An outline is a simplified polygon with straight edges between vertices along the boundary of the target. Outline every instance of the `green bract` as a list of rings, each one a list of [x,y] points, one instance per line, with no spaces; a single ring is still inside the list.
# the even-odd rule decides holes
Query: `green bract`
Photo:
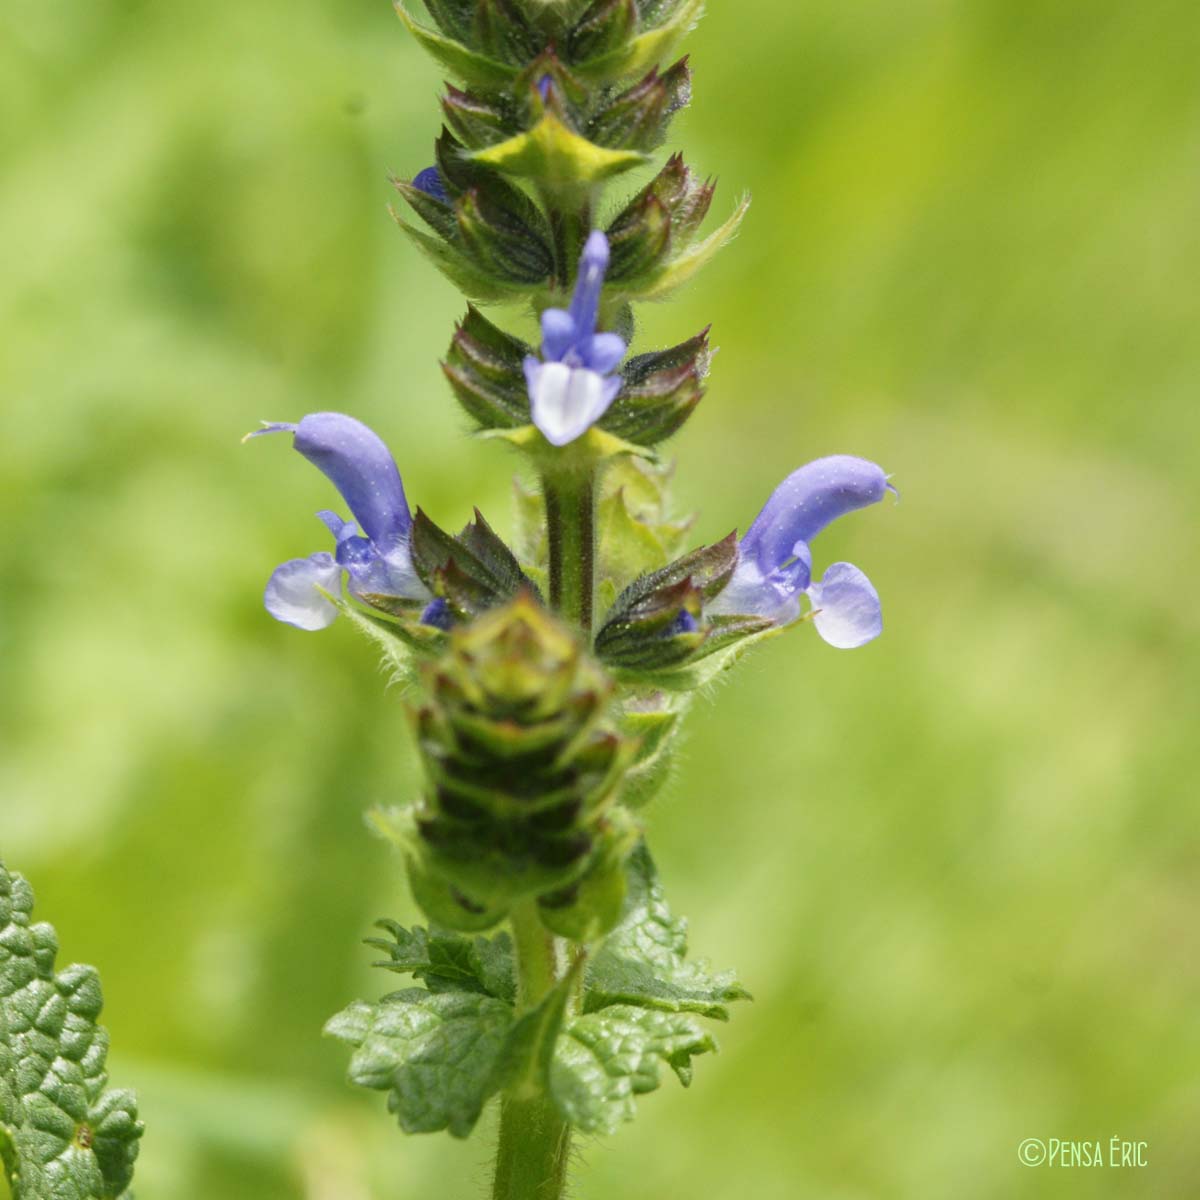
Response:
[[[91,967],[74,965],[56,972],[57,937],[50,924],[31,924],[33,892],[26,880],[0,866],[0,1160],[14,1200],[108,1200],[127,1195],[142,1129],[132,1092],[106,1089],[107,1034],[97,1023],[102,1004],[99,978]]]

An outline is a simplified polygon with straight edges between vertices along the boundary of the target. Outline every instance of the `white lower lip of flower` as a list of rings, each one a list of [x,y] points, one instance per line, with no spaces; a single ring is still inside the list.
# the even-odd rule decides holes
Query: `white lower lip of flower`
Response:
[[[329,553],[319,553],[304,559],[294,559],[280,565],[271,576],[264,594],[265,608],[275,619],[306,631],[316,631],[328,627],[338,615],[338,610],[325,593],[336,595],[340,588],[341,569]]]
[[[799,597],[766,580],[751,562],[742,561],[729,582],[716,599],[706,604],[706,612],[712,615],[748,615],[763,616],[783,626],[798,618],[801,610]]]
[[[551,444],[562,447],[580,436],[606,411],[605,377],[587,368],[571,368],[566,363],[552,362],[540,365],[530,392],[532,421]]]

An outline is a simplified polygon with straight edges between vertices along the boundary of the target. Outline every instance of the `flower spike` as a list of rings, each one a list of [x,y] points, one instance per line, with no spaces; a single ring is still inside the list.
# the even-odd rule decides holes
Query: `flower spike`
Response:
[[[600,298],[609,261],[609,244],[603,232],[595,231],[588,238],[581,257],[577,281],[569,309],[545,309],[541,319],[543,339],[540,358],[530,355],[523,361],[533,422],[551,444],[562,447],[580,437],[605,413],[621,389],[621,378],[611,375],[626,353],[626,344],[616,333],[596,331],[599,315]]]
[[[824,641],[838,648],[857,648],[882,633],[881,605],[877,592],[864,573],[849,563],[833,563],[818,582],[812,580],[812,556],[808,542],[837,518],[882,500],[887,491],[895,492],[882,468],[864,459],[838,455],[817,460],[793,472],[775,490],[739,545],[739,563],[729,584],[708,609],[711,614],[761,615],[783,625],[801,616],[801,593],[810,599],[813,624]]]

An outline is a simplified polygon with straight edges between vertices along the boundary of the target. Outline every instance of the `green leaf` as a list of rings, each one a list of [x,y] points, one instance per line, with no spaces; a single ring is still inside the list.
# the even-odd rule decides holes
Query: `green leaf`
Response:
[[[390,957],[376,964],[392,971],[411,974],[422,979],[432,993],[459,990],[476,992],[512,1003],[515,999],[515,976],[512,940],[508,933],[502,932],[491,938],[464,936],[460,934],[420,927],[409,929],[384,918],[375,924],[392,935],[392,941],[380,938],[368,939],[368,943],[385,951]]]
[[[720,1020],[728,1020],[728,1003],[751,997],[730,972],[713,973],[704,960],[687,961],[687,920],[671,916],[652,858],[643,843],[629,859],[627,897],[624,917],[593,959],[587,973],[584,1008],[589,1013],[607,1010],[609,1006],[633,1005],[673,1013],[696,1013]]]
[[[497,1085],[499,1063],[513,1019],[511,1004],[493,997],[466,991],[434,992],[411,988],[391,995],[376,1004],[357,1002],[327,1022],[325,1033],[354,1047],[348,1078],[357,1085],[388,1093],[388,1106],[407,1133],[437,1132],[444,1129],[460,1139],[468,1136]]]
[[[132,1092],[106,1089],[107,1032],[96,1023],[102,1007],[100,982],[93,968],[75,965],[55,973],[57,938],[51,925],[30,923],[34,895],[26,880],[0,866],[0,1161],[14,1200],[110,1200],[123,1194],[130,1183],[142,1130]]]
[[[584,1133],[614,1133],[624,1121],[632,1120],[636,1113],[635,1097],[658,1088],[660,1064],[667,1063],[686,1087],[691,1082],[691,1057],[716,1049],[716,1041],[689,1016],[618,1005],[569,1020],[559,1037],[550,1071],[550,1094],[566,1120]]]
[[[480,947],[463,938],[447,938],[441,975],[425,976],[432,990],[410,989],[392,994],[376,1004],[357,1002],[327,1022],[325,1033],[355,1047],[348,1078],[357,1085],[388,1093],[388,1104],[406,1133],[447,1131],[461,1139],[469,1135],[488,1099],[501,1090],[525,1096],[542,1094],[547,1087],[568,999],[576,988],[582,959],[531,1010],[515,1017],[512,1000],[484,994],[478,990],[480,977],[489,972],[476,961]],[[428,946],[433,937],[422,930],[409,931],[398,928],[397,952],[411,960],[403,969],[425,971],[419,960],[433,958]],[[511,943],[504,934],[483,953],[494,956],[493,969],[504,959],[509,969],[505,986],[511,990]],[[434,979],[447,986],[445,991],[433,989]]]

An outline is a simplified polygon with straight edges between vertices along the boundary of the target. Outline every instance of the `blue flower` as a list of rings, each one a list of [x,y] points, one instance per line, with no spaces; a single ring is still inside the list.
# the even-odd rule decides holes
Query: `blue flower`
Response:
[[[601,292],[609,260],[609,246],[604,233],[595,230],[588,239],[581,258],[577,282],[569,309],[547,308],[541,316],[542,336],[541,359],[528,355],[524,363],[533,422],[551,444],[562,447],[585,433],[606,411],[620,391],[621,377],[611,375],[625,354],[628,346],[616,333],[596,333]]]
[[[436,165],[431,165],[418,173],[412,180],[412,186],[444,204],[449,204],[449,199],[444,180],[439,169]]]
[[[834,563],[817,582],[812,580],[811,540],[831,522],[848,513],[878,502],[892,489],[884,470],[872,462],[849,456],[829,456],[797,469],[776,489],[739,544],[739,562],[731,581],[708,608],[709,613],[759,615],[785,625],[801,616],[801,594],[808,595],[815,629],[826,642],[838,648],[856,648],[877,637],[882,631],[881,605],[877,592],[864,573],[850,563]]]
[[[342,572],[347,574],[351,593],[360,598],[382,596],[421,601],[431,597],[413,569],[408,545],[412,521],[398,468],[382,440],[364,424],[344,414],[326,412],[307,415],[298,423],[269,423],[248,437],[283,432],[294,434],[293,446],[332,481],[357,521],[357,525],[326,509],[316,514],[334,536],[335,554],[323,552],[282,563],[273,573],[263,594],[266,609],[275,619],[309,631],[327,627],[337,617],[337,609],[326,594],[339,595]]]

